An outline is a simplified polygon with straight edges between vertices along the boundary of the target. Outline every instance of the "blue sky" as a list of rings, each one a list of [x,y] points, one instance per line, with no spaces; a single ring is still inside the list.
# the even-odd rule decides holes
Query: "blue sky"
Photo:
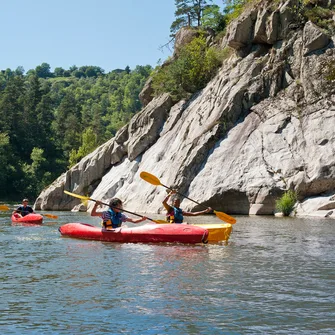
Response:
[[[98,66],[108,72],[117,68],[123,69],[128,65],[132,70],[137,65],[147,65],[156,66],[159,60],[165,61],[172,53],[164,47],[162,52],[159,47],[169,42],[170,26],[175,19],[174,13],[175,9],[175,0],[0,0],[0,43],[1,47],[0,70],[8,68],[15,70],[18,66],[22,66],[26,72],[44,62],[50,64],[52,72],[56,66],[67,69],[73,65],[79,66],[90,65]],[[222,0],[214,0],[215,4],[222,6]]]

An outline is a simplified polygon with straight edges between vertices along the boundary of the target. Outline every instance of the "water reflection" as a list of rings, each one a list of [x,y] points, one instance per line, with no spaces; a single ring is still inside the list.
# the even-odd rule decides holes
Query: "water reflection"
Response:
[[[84,213],[58,212],[59,220],[46,221],[38,227],[12,225],[8,217],[0,216],[0,273],[1,287],[0,322],[2,333],[9,334],[221,334],[334,334],[335,307],[334,286],[335,281],[334,252],[334,220],[284,219],[253,217],[238,217],[230,239],[226,245],[124,244],[77,240],[59,237],[58,226],[68,222],[83,222],[99,225],[99,221]],[[210,216],[205,218],[194,217],[201,222],[206,219],[213,223],[218,218]]]

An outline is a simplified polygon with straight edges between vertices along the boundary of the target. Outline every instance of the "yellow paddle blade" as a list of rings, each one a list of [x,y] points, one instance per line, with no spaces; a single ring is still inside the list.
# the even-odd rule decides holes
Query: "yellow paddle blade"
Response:
[[[87,207],[88,203],[88,200],[81,200],[81,203],[85,206]]]
[[[71,196],[81,199],[82,204],[87,207],[88,204],[88,200],[94,201],[96,201],[86,196],[84,196],[73,193],[64,190],[64,194],[65,193]]]
[[[214,212],[218,218],[226,222],[231,224],[235,224],[236,223],[236,219],[230,216],[229,215],[222,212],[219,212],[214,210]]]
[[[47,214],[43,214],[43,216],[50,218],[56,219],[59,217],[57,215]]]
[[[79,195],[74,193],[72,193],[68,191],[64,190],[64,193],[77,198],[84,200],[90,200],[90,198],[86,196]]]
[[[10,208],[8,206],[4,205],[0,205],[0,210],[3,211],[8,211]]]
[[[161,185],[160,180],[155,176],[147,172],[144,172],[144,171],[140,173],[140,177],[144,180],[156,186],[157,186]]]

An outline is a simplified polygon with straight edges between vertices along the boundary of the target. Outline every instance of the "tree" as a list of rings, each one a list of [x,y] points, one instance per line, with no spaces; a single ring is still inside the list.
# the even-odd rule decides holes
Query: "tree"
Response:
[[[220,7],[216,5],[204,9],[203,14],[202,21],[202,26],[205,28],[210,28],[214,30],[216,32],[223,31],[226,26],[226,19],[224,14],[220,12]]]
[[[93,151],[97,146],[97,137],[93,130],[90,127],[83,132],[82,137],[82,143],[78,150],[72,149],[69,156],[69,168],[76,164],[77,163],[84,157]]]
[[[106,111],[102,105],[100,104],[95,103],[92,107],[92,117],[91,126],[95,135],[96,135],[96,140],[98,146],[109,139],[104,136],[105,134],[105,129],[103,121],[103,115]]]
[[[44,156],[44,150],[40,148],[34,147],[31,153],[30,159],[31,159],[32,164],[24,163],[22,165],[22,169],[24,176],[20,181],[22,185],[25,185],[25,189],[24,193],[30,197],[35,197],[37,193],[51,182],[51,179],[47,180],[46,176],[51,176],[46,167],[47,160]]]
[[[227,24],[234,19],[240,15],[243,10],[244,6],[251,0],[224,0],[225,8],[224,10],[226,23]]]
[[[50,163],[50,165],[53,165],[56,154],[56,150],[54,142],[54,134],[51,126],[54,120],[53,107],[53,102],[49,94],[45,94],[37,106],[35,111],[37,120],[37,126],[39,145],[45,151],[46,157]]]
[[[26,91],[22,97],[24,104],[24,108],[22,113],[20,116],[21,123],[25,130],[23,136],[21,145],[22,149],[25,159],[29,159],[32,149],[36,146],[38,146],[39,138],[36,134],[39,130],[38,125],[38,121],[36,115],[36,109],[41,100],[43,95],[43,91],[41,89],[40,80],[37,75],[31,75],[25,83]]]
[[[54,73],[55,77],[63,77],[64,75],[65,70],[61,67],[57,67],[54,69]]]
[[[22,118],[24,108],[22,98],[25,92],[24,81],[21,76],[14,76],[9,79],[5,88],[1,95],[0,102],[0,132],[7,133],[9,137],[12,148],[13,151],[17,153],[20,152],[23,154],[22,145],[21,147],[22,141],[25,135],[25,127],[23,117]]]
[[[6,80],[8,80],[12,77],[14,76],[14,72],[10,69],[8,67],[5,71],[5,76]]]
[[[74,148],[78,148],[80,141],[80,135],[82,131],[81,122],[81,108],[77,101],[73,92],[67,91],[59,106],[57,110],[53,128],[57,137],[60,146],[64,152],[66,158],[73,147]]]
[[[133,114],[121,112],[114,112],[113,114],[109,114],[108,116],[104,118],[107,122],[106,132],[108,137],[113,137],[119,129],[127,123],[131,118]]]
[[[86,76],[89,77],[98,77],[100,75],[104,74],[104,70],[102,68],[95,66],[87,66],[85,72]]]
[[[69,69],[69,70],[71,73],[78,69],[79,68],[75,65],[72,65]]]
[[[11,76],[5,88],[0,95],[0,133],[2,133],[0,140],[0,162],[0,170],[4,177],[0,182],[1,196],[5,197],[9,199],[20,191],[20,184],[18,181],[22,178],[21,163],[21,156],[24,157],[24,150],[22,147],[22,142],[24,141],[25,129],[22,120],[23,109],[22,96],[25,92],[24,83],[22,76]]]
[[[9,185],[7,184],[9,177],[11,174],[11,170],[12,168],[9,163],[10,163],[10,155],[11,157],[10,149],[9,136],[5,133],[1,133],[0,131],[0,172],[1,170],[0,177],[0,182],[1,196],[3,197],[8,194],[7,191]],[[5,200],[4,198],[0,200]]]
[[[82,78],[86,77],[85,72],[80,70],[74,70],[72,73],[73,76],[77,78]]]
[[[201,26],[201,23],[204,11],[205,10],[214,6],[212,0],[175,0],[175,4],[177,8],[175,12],[176,20],[172,23],[170,28],[171,36],[174,37],[176,32],[181,28],[185,26],[192,27],[190,26],[197,27]]]
[[[52,74],[50,70],[50,65],[47,63],[42,63],[42,64],[36,67],[35,70],[36,75],[40,78],[45,78],[52,77]]]
[[[18,66],[15,71],[15,75],[21,75],[22,76],[23,75],[25,71],[23,67],[22,66]]]

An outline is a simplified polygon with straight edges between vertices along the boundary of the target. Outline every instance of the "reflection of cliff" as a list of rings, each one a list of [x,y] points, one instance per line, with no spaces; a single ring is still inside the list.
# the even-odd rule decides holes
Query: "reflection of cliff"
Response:
[[[335,84],[327,79],[330,63],[335,61],[333,38],[311,22],[296,24],[297,17],[291,13],[295,0],[287,0],[279,4],[278,8],[259,6],[246,12],[228,27],[226,35],[222,42],[222,48],[229,47],[236,51],[224,61],[218,74],[206,87],[189,101],[181,101],[175,104],[167,94],[151,100],[146,98],[147,106],[132,119],[129,125],[120,130],[115,137],[86,157],[41,193],[35,204],[36,208],[47,210],[72,209],[78,202],[63,194],[64,189],[83,194],[89,193],[93,198],[103,200],[116,196],[123,199],[126,207],[135,211],[156,213],[162,211],[161,203],[165,190],[145,183],[139,176],[139,171],[147,171],[155,174],[167,185],[177,186],[182,193],[218,210],[231,214],[273,214],[277,197],[288,187],[298,191],[301,200],[327,193],[335,193],[335,135],[334,131],[335,103]],[[315,207],[305,208],[305,213],[327,205],[329,196]],[[198,209],[194,204],[185,200],[182,204],[185,209]]]
[[[140,288],[139,294],[145,299],[156,301],[158,306],[165,306],[164,309],[155,309],[145,312],[149,313],[166,315],[177,320],[184,320],[188,318],[191,320],[197,320],[202,315],[205,304],[213,307],[220,305],[220,310],[227,301],[227,297],[230,285],[228,278],[231,278],[233,265],[230,260],[232,249],[223,247],[218,245],[204,246],[169,246],[161,247],[161,246],[153,248],[147,264],[148,277],[154,273],[159,276],[152,282],[146,282],[146,285]],[[143,278],[143,271],[140,276]]]

